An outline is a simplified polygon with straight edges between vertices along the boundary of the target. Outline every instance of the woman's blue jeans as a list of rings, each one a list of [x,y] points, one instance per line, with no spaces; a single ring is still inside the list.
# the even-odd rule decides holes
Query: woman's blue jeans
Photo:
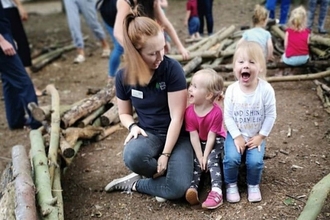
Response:
[[[115,77],[117,71],[120,65],[121,59],[121,57],[124,51],[123,47],[122,47],[114,36],[113,29],[114,28],[110,26],[105,23],[105,26],[112,40],[113,44],[113,48],[109,58],[109,71],[108,75],[111,77]]]
[[[238,178],[239,168],[242,161],[242,157],[246,155],[246,159],[247,177],[247,184],[252,185],[256,185],[260,183],[263,169],[264,167],[264,163],[263,159],[265,151],[265,141],[262,142],[259,152],[257,147],[251,150],[246,150],[244,154],[242,155],[238,153],[232,137],[228,131],[224,146],[224,158],[223,163],[224,175],[224,179],[226,184],[236,183]]]
[[[280,16],[279,23],[281,25],[285,25],[287,22],[289,12],[290,8],[290,0],[281,0]],[[275,12],[277,0],[267,0],[266,3],[266,7],[268,11],[269,9],[269,18],[274,19],[275,19]]]
[[[324,25],[328,10],[329,0],[321,0],[320,3],[319,15],[318,22],[318,30],[320,31],[324,31]],[[309,10],[308,11],[308,23],[307,25],[309,29],[312,29],[314,18],[315,13],[318,2],[317,0],[309,0],[308,5]]]
[[[180,136],[172,152],[168,162],[167,171],[165,175],[154,179],[152,177],[157,171],[157,161],[163,150],[166,138],[166,135],[154,134],[147,132],[148,136],[146,137],[139,135],[137,139],[131,139],[126,145],[124,149],[123,156],[125,165],[132,171],[145,177],[137,182],[136,189],[139,192],[168,199],[178,199],[183,197],[190,184],[193,177],[193,149],[188,136]]]

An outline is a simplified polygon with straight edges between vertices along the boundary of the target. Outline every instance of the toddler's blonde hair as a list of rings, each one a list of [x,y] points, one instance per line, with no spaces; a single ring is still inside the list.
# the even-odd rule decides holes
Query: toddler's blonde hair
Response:
[[[296,8],[291,12],[290,17],[288,23],[288,27],[292,28],[292,29],[297,31],[301,31],[305,29],[306,29],[307,25],[307,14],[306,9],[302,6],[300,6]]]
[[[265,79],[267,71],[266,62],[263,51],[261,47],[257,42],[249,41],[243,41],[242,43],[237,46],[239,47],[237,47],[233,57],[233,66],[235,66],[237,60],[242,54],[246,56],[251,60],[260,65],[261,71],[259,74],[259,78]]]
[[[265,22],[268,18],[268,12],[266,8],[258,4],[257,4],[254,9],[254,12],[252,18],[252,22],[254,26],[258,25],[258,24],[260,25]]]
[[[207,69],[202,69],[198,71],[194,74],[194,76],[198,75],[202,75],[204,80],[203,83],[207,92],[212,93],[212,96],[211,101],[213,101],[217,98],[221,98],[223,93],[224,87],[224,82],[222,76],[219,74],[214,70],[210,68],[205,68]]]

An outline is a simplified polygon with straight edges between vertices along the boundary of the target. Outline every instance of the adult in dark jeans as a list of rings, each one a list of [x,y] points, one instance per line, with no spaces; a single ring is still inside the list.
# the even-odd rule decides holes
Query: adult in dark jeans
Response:
[[[214,24],[212,8],[213,8],[213,0],[199,0],[197,1],[198,9],[198,13],[200,21],[200,27],[199,32],[202,37],[204,33],[204,16],[206,20],[207,31],[209,36],[213,34],[213,28]]]
[[[0,70],[4,96],[7,121],[10,129],[17,129],[22,128],[25,126],[30,126],[30,128],[35,129],[41,126],[41,124],[32,118],[31,113],[27,107],[28,103],[33,102],[38,103],[33,84],[24,67],[21,60],[17,54],[11,31],[10,23],[5,16],[1,0],[0,3]],[[29,117],[25,119],[25,113],[28,113]]]

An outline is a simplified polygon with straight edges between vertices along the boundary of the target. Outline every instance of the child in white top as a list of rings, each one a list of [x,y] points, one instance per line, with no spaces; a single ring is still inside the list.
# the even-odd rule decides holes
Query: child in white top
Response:
[[[224,107],[224,120],[228,131],[224,146],[224,159],[223,161],[227,200],[232,203],[240,201],[240,196],[238,191],[237,182],[239,168],[244,155],[247,170],[248,198],[249,202],[258,202],[262,200],[259,186],[264,165],[263,158],[265,151],[265,139],[270,133],[276,118],[276,103],[274,90],[270,84],[263,79],[266,74],[266,65],[262,50],[258,43],[249,41],[243,41],[236,50],[233,58],[234,72],[237,81],[228,87],[225,94]]]

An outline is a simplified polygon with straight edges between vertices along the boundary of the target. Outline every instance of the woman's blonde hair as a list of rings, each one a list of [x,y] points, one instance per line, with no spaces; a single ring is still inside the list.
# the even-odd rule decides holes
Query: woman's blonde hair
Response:
[[[300,6],[291,11],[290,17],[288,23],[288,27],[292,28],[292,29],[297,31],[301,31],[305,29],[306,29],[307,25],[307,14],[306,10],[303,6]]]
[[[257,25],[263,23],[268,19],[268,12],[266,8],[258,4],[257,4],[254,9],[254,12],[252,18],[252,22],[255,27]]]
[[[242,43],[237,46],[239,47],[237,47],[233,57],[233,65],[234,67],[237,60],[242,54],[246,56],[251,60],[252,60],[257,64],[260,66],[261,71],[259,74],[259,78],[265,79],[266,77],[267,69],[266,62],[262,48],[257,42],[249,41],[243,41]]]
[[[211,101],[213,101],[217,98],[221,98],[224,88],[224,82],[222,76],[215,71],[215,70],[208,68],[204,69],[202,69],[198,71],[194,74],[194,76],[198,75],[202,75],[204,80],[203,81],[204,86],[205,84],[205,90],[206,88],[207,92],[212,93],[212,96]]]
[[[147,17],[140,16],[139,10],[137,9],[126,17],[124,21],[123,39],[123,43],[125,63],[125,71],[124,69],[125,82],[131,85],[145,85],[149,82],[150,78],[150,69],[144,61],[140,53],[140,51],[144,46],[149,38],[156,36],[163,30],[158,23],[152,19]]]

